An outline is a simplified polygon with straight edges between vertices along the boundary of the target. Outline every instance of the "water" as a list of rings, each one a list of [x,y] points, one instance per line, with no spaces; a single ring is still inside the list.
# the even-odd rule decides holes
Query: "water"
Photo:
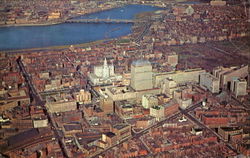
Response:
[[[188,1],[184,2],[180,2],[181,4],[192,5],[198,4],[202,4],[202,2],[198,1]]]
[[[131,33],[132,24],[95,24],[73,23],[65,23],[63,24],[54,25],[46,26],[30,26],[22,27],[24,26],[16,27],[4,27],[0,28],[0,50],[11,50],[15,49],[36,48],[51,46],[66,45],[85,43],[103,39],[114,38],[126,35]],[[159,8],[151,6],[135,5],[128,5],[121,8],[117,8],[105,11],[82,16],[77,18],[95,18],[126,19],[133,19],[136,14],[143,12],[159,10]]]
[[[87,15],[81,16],[77,19],[82,19],[80,18],[87,19],[96,19],[94,18],[103,19],[108,19],[106,18],[115,19],[132,19],[134,18],[136,14],[143,12],[159,10],[161,8],[156,7],[141,5],[127,5],[127,6],[119,8],[116,8],[114,9],[101,12],[99,12]]]

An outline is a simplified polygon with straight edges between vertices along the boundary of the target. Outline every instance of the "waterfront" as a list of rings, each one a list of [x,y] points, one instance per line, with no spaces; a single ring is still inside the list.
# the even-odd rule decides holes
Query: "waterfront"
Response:
[[[131,30],[132,24],[90,24],[76,23],[68,24],[64,23],[62,24],[53,25],[47,26],[31,26],[23,27],[25,26],[15,27],[4,27],[0,28],[0,50],[12,50],[17,49],[36,48],[52,46],[56,46],[76,44],[85,43],[100,40],[114,38],[130,34]],[[133,19],[135,15],[139,13],[144,12],[159,10],[159,8],[151,6],[137,5],[128,5],[126,6],[105,11],[82,16],[77,18],[99,18],[122,19]]]

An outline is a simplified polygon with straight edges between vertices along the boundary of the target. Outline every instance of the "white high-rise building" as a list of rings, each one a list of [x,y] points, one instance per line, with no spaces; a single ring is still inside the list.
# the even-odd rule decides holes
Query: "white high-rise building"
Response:
[[[139,60],[132,62],[131,67],[131,87],[135,90],[137,91],[151,89],[153,88],[152,77],[152,66],[150,62],[146,60]]]

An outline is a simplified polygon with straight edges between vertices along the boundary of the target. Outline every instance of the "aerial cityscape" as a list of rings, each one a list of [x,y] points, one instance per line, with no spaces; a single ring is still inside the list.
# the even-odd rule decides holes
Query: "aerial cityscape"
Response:
[[[0,0],[0,158],[186,158],[250,158],[250,0],[244,0],[95,0]]]

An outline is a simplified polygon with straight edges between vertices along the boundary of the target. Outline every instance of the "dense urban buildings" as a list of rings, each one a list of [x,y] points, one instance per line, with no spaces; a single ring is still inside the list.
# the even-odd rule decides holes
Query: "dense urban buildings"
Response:
[[[0,10],[0,26],[25,25],[45,25],[64,22],[68,19],[80,15],[115,8],[128,4],[141,4],[152,5],[162,7],[158,11],[142,13],[135,17],[140,20],[133,23],[131,34],[116,38],[79,45],[32,49],[16,50],[0,50],[0,157],[23,158],[63,157],[95,158],[121,158],[144,157],[174,158],[213,157],[228,158],[239,157],[246,158],[250,156],[250,73],[249,64],[250,59],[249,30],[249,3],[242,1],[213,1],[209,2],[193,1],[182,2],[176,1],[142,1],[138,0],[120,1],[86,1],[82,0],[62,1],[46,1],[40,0],[27,2],[20,5],[21,1],[12,0],[10,1],[2,0]]]

